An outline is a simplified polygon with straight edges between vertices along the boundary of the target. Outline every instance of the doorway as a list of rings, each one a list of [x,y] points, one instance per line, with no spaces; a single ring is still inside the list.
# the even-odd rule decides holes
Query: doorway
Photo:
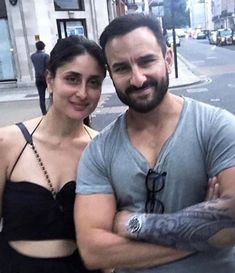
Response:
[[[16,79],[14,62],[13,55],[13,49],[11,45],[10,37],[8,27],[8,23],[7,19],[0,19],[0,81],[9,81],[14,80]]]

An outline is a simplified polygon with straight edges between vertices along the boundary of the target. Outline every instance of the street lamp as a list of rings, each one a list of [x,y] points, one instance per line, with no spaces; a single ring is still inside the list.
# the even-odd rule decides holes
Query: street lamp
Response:
[[[178,67],[177,58],[176,41],[175,24],[175,15],[174,11],[176,7],[176,1],[172,0],[171,1],[171,9],[172,23],[173,45],[174,58],[175,70],[175,78],[178,78]]]

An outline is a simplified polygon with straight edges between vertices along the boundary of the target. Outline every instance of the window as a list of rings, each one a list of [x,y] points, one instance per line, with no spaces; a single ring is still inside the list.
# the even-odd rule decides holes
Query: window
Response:
[[[84,10],[83,0],[54,0],[55,9],[56,11],[73,10]]]
[[[57,19],[58,36],[59,38],[63,38],[67,37],[71,35],[85,36],[87,37],[86,27],[86,23],[84,19],[76,20]]]
[[[10,38],[8,28],[8,23],[6,19],[0,19],[0,81],[14,80],[16,78],[15,75],[13,56],[13,52],[12,50]]]

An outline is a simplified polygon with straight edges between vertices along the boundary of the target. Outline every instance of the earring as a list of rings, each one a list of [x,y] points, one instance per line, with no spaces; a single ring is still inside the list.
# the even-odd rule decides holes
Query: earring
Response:
[[[54,103],[53,102],[53,93],[51,91],[49,95],[50,104]]]
[[[53,91],[52,93],[49,89],[48,91],[49,95],[47,106],[47,111],[53,103]]]

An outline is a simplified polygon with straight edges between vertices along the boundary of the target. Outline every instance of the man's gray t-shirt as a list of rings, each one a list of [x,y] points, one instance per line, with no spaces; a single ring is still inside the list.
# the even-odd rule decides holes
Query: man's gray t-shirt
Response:
[[[184,97],[184,104],[179,122],[175,131],[162,147],[154,170],[159,173],[167,172],[164,188],[158,194],[158,198],[163,202],[165,209],[164,213],[173,213],[192,205],[204,201],[207,190],[208,177],[214,176],[226,168],[235,166],[235,117],[227,111]],[[77,183],[76,192],[83,194],[106,193],[115,195],[118,210],[125,209],[136,212],[144,212],[146,197],[145,179],[150,167],[145,158],[130,143],[127,132],[125,113],[102,131],[86,148],[80,160],[77,176]],[[139,270],[118,270],[118,272],[132,272],[191,273],[203,272],[210,273],[235,273],[235,247],[207,252],[200,252],[184,259],[161,266]]]

